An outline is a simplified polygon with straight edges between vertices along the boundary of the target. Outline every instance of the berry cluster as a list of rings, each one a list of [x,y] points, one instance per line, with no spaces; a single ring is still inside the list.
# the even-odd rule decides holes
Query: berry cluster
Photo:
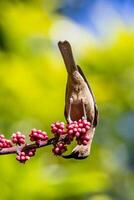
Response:
[[[36,151],[36,149],[32,149],[25,151],[21,151],[19,155],[17,155],[16,160],[17,160],[22,163],[25,163],[28,159],[29,161],[30,157],[34,156]]]
[[[34,128],[35,129],[32,129],[30,134],[29,135],[31,141],[36,141],[34,142],[39,143],[41,141],[48,141],[48,137],[47,133],[40,130],[38,130]]]
[[[60,142],[56,144],[55,144],[52,150],[55,155],[60,155],[66,151],[67,149],[67,147],[64,142]]]
[[[65,134],[65,126],[64,122],[56,122],[52,124],[51,127],[51,132],[55,134],[55,136],[58,135],[56,136],[63,135]]]
[[[11,140],[6,139],[4,135],[0,135],[0,149],[5,148],[13,147],[12,146]]]
[[[65,125],[64,122],[56,122],[51,125],[51,130],[55,137],[49,140],[46,132],[36,129],[32,129],[29,135],[30,139],[35,144],[27,145],[25,139],[25,135],[24,135],[19,132],[13,133],[11,139],[11,140],[6,139],[4,135],[0,135],[0,149],[2,152],[2,148],[7,148],[12,147],[12,144],[19,145],[16,149],[17,155],[16,159],[20,162],[24,163],[31,158],[30,157],[34,156],[36,151],[36,148],[50,144],[53,144],[53,148],[52,150],[55,155],[62,155],[66,150],[67,152],[67,145],[69,145],[74,139],[76,140],[78,145],[87,145],[90,139],[90,135],[89,131],[91,127],[91,123],[89,122],[84,118],[82,118],[77,121],[73,121]],[[8,152],[12,153],[12,148],[6,151]],[[4,155],[5,153],[6,149],[5,151],[4,149]],[[14,149],[13,147],[13,151],[14,153]],[[19,148],[18,152],[17,148]]]
[[[34,129],[32,129],[29,135],[31,141],[35,141],[38,145],[40,141],[48,141],[48,137],[47,133],[40,130]],[[22,151],[18,154],[16,158],[19,162],[24,163],[28,160],[30,159],[30,157],[34,156],[36,151],[36,148],[32,149],[28,149],[24,150],[22,148]],[[12,142],[16,144],[24,144],[25,142],[25,136],[17,132],[17,133],[12,135]]]
[[[13,133],[12,136],[12,142],[15,144],[20,145],[25,144],[25,135],[21,134],[21,132],[15,132],[17,133]]]
[[[61,142],[57,142],[52,150],[55,155],[60,155],[67,150],[67,146],[65,146],[69,144],[74,140],[72,139],[76,138],[77,144],[81,145],[87,145],[90,139],[89,133],[87,133],[88,131],[91,127],[91,123],[89,122],[84,118],[81,119],[77,121],[73,121],[67,124],[65,128],[65,126],[63,122],[59,122],[53,123],[51,126],[51,130],[53,134],[54,132],[55,137],[58,136],[63,135],[65,134],[66,136],[65,140]]]
[[[90,128],[91,126],[90,122],[89,122],[85,119],[84,118],[79,120],[78,119],[78,123],[77,121],[70,122],[72,123],[67,124],[67,132],[69,136],[69,137],[73,138],[76,137],[77,142],[79,145],[84,144],[82,145],[87,145],[89,141],[90,137],[89,138],[89,134],[87,134],[87,132]]]
[[[17,155],[16,160],[17,160],[24,163],[26,161],[30,159],[31,158],[27,155],[26,154],[26,153],[22,151],[22,153],[21,151],[19,155]]]

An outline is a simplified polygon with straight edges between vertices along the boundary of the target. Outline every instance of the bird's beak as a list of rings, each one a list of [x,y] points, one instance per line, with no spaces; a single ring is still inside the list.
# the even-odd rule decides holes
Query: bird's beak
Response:
[[[85,155],[79,156],[79,153],[77,152],[72,152],[71,154],[67,155],[63,155],[62,157],[66,159],[71,159],[71,158],[75,159],[80,160],[84,159],[88,157],[88,155],[83,156]]]
[[[90,149],[91,141],[86,145],[78,145],[72,150],[71,154],[67,155],[63,155],[62,157],[66,159],[75,158],[73,159],[81,160],[87,158],[90,154]]]

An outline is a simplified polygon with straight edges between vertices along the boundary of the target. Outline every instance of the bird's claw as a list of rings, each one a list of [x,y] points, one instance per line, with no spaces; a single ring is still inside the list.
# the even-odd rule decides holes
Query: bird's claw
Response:
[[[78,152],[72,152],[71,154],[67,155],[62,155],[63,158],[67,159],[71,159],[72,158],[77,160],[81,160],[87,158],[89,156],[81,156],[83,157],[79,156]]]

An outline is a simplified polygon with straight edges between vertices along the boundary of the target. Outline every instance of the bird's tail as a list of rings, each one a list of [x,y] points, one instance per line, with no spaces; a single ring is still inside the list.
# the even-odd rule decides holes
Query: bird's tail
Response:
[[[66,159],[72,158],[77,159],[83,159],[87,158],[90,154],[91,147],[93,138],[95,133],[95,129],[94,127],[90,133],[89,132],[90,136],[90,140],[88,144],[86,145],[78,145],[72,150],[71,154],[67,155],[63,155],[62,157]]]
[[[67,41],[62,41],[64,42],[59,41],[58,44],[58,46],[62,55],[66,68],[68,73],[71,74],[75,71],[78,70],[77,68],[77,64],[76,66],[73,55],[71,46],[69,42]]]

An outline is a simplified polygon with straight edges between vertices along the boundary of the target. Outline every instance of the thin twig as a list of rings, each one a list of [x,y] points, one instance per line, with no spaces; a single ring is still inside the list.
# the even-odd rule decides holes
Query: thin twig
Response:
[[[52,138],[47,141],[41,141],[38,143],[29,144],[23,145],[19,147],[19,151],[26,151],[32,149],[36,149],[44,147],[50,145],[55,144],[57,142],[64,141],[66,139],[66,135],[64,136],[63,136],[59,138]],[[16,154],[18,153],[18,146],[12,146],[14,147],[4,148],[0,149],[0,155]]]

